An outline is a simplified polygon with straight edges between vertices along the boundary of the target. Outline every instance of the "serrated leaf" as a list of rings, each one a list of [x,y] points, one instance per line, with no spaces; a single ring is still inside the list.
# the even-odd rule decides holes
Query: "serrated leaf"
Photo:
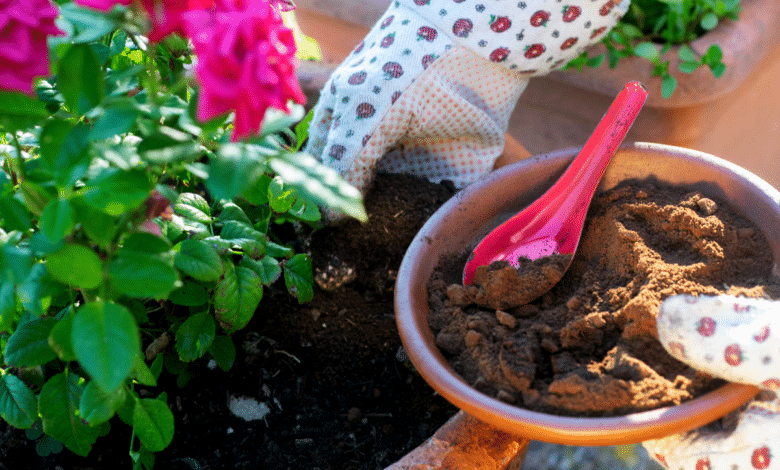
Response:
[[[278,260],[269,256],[265,256],[258,260],[247,257],[241,258],[240,266],[248,268],[255,272],[263,285],[270,285],[275,283],[281,275],[282,269]]]
[[[274,172],[284,180],[286,184],[295,189],[301,197],[316,204],[327,206],[365,222],[367,218],[361,193],[355,188],[342,179],[338,172],[324,165],[309,155],[300,153],[294,154],[283,154],[270,160],[269,165]]]
[[[195,279],[206,282],[218,281],[224,270],[222,261],[217,252],[209,243],[202,241],[189,239],[181,242],[180,250],[176,254],[174,260],[175,266],[187,275]]]
[[[167,405],[162,401],[155,399],[144,398],[137,400],[133,413],[133,429],[143,445],[148,451],[155,452],[161,451],[169,445],[174,435],[174,417]]]
[[[81,396],[79,404],[79,416],[85,420],[92,426],[105,422],[112,418],[115,414],[117,410],[123,406],[128,397],[124,387],[119,387],[113,392],[107,393],[100,388],[95,381],[90,381],[86,386]]]
[[[255,180],[258,173],[262,171],[263,162],[255,158],[255,154],[249,151],[246,146],[230,145],[223,145],[211,159],[206,184],[209,193],[216,199],[232,200],[243,192]]]
[[[232,339],[228,336],[222,335],[217,335],[209,348],[209,351],[220,368],[226,372],[231,369],[236,357],[236,349]]]
[[[285,264],[284,271],[285,284],[290,294],[297,298],[299,303],[304,303],[313,299],[313,285],[314,285],[311,261],[307,255],[302,254],[298,254],[294,256]]]
[[[221,231],[219,237],[241,247],[244,252],[249,255],[256,258],[262,256],[266,251],[267,238],[264,234],[254,229],[253,227],[237,221],[231,220],[225,222]]]
[[[39,412],[42,419],[44,432],[63,443],[72,452],[83,457],[88,454],[97,438],[99,433],[99,428],[90,426],[82,421],[79,415],[79,404],[84,388],[79,382],[81,378],[70,372],[66,371],[58,374],[49,379],[41,390],[39,398]]]
[[[44,209],[39,221],[39,227],[42,234],[48,238],[51,242],[56,243],[60,241],[68,234],[75,224],[74,217],[74,211],[70,203],[67,199],[62,199],[58,198],[50,201]]]
[[[268,241],[265,255],[277,258],[288,258],[293,255],[293,251],[291,248]]]
[[[214,339],[216,326],[213,318],[209,311],[205,311],[191,316],[176,330],[176,349],[181,360],[185,362],[190,362],[203,356],[208,350]]]
[[[91,289],[96,287],[102,282],[102,262],[96,253],[92,250],[84,246],[70,243],[59,250],[49,255],[46,261],[46,266],[49,272],[54,279],[63,283],[82,289]]]
[[[38,418],[38,401],[33,393],[22,380],[11,374],[7,373],[0,378],[0,416],[8,423],[12,426],[19,429],[26,429],[31,427]]]
[[[205,224],[211,223],[212,219],[210,215],[210,209],[208,204],[202,196],[192,193],[181,193],[174,206],[175,212],[187,219]]]
[[[78,310],[74,319],[71,339],[74,352],[79,363],[105,393],[112,393],[117,389],[132,370],[135,358],[141,355],[138,327],[133,316],[125,307],[112,303],[95,302],[86,304]]]
[[[257,274],[248,268],[236,267],[227,263],[224,276],[217,285],[214,296],[215,315],[221,326],[228,332],[236,331],[246,326],[253,315],[262,297],[262,285]]]
[[[49,333],[48,342],[50,346],[61,360],[68,362],[76,359],[72,343],[72,335],[73,321],[75,315],[72,311],[56,323],[56,324]]]
[[[222,209],[218,217],[219,220],[224,222],[229,221],[236,221],[244,224],[249,226],[253,225],[251,221],[244,211],[236,204],[232,202],[228,202],[222,205]]]
[[[27,322],[20,324],[8,340],[6,345],[4,354],[6,364],[18,367],[30,367],[42,365],[56,358],[56,354],[53,349],[49,346],[48,337],[57,320],[53,318],[48,317],[46,318],[36,318]]]
[[[184,281],[182,285],[171,292],[168,296],[168,301],[169,301],[176,305],[186,306],[191,307],[207,304],[210,298],[209,293],[206,288],[196,283],[189,281]]]

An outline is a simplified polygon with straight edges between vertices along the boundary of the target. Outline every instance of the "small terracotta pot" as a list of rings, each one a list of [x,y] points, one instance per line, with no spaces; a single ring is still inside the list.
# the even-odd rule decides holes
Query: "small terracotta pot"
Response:
[[[424,225],[411,244],[400,266],[395,294],[396,321],[403,344],[414,366],[427,382],[446,399],[469,414],[504,431],[534,440],[571,445],[613,445],[635,443],[693,429],[708,423],[741,406],[753,397],[758,389],[749,385],[730,384],[681,405],[616,417],[600,418],[564,417],[535,412],[507,404],[479,392],[466,383],[452,368],[437,348],[427,322],[429,312],[426,285],[432,271],[442,255],[462,252],[473,247],[501,218],[517,211],[541,195],[561,174],[579,149],[568,149],[534,157],[497,170],[485,179],[471,185],[459,193],[439,209]],[[600,189],[610,189],[623,180],[651,178],[661,183],[683,186],[728,201],[762,230],[772,247],[775,267],[780,259],[780,193],[755,175],[733,164],[713,156],[692,150],[657,144],[637,143],[623,146],[606,170]]]

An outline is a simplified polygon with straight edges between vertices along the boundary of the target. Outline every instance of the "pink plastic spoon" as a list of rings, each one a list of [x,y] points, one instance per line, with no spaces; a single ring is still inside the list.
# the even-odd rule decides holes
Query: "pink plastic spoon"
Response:
[[[635,120],[648,95],[647,87],[638,82],[630,82],[620,92],[584,146],[557,182],[537,200],[488,234],[475,248],[465,267],[463,277],[464,285],[472,284],[477,267],[489,265],[495,261],[505,260],[514,267],[518,268],[520,258],[535,260],[557,254],[573,255],[578,245],[590,202],[607,166]],[[561,277],[540,287],[542,291],[532,297],[529,301],[543,294],[559,281]],[[569,268],[560,271],[560,277]]]

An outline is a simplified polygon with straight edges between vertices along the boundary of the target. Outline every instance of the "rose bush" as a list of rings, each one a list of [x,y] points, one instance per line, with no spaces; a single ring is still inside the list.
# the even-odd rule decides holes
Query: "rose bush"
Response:
[[[180,385],[187,383],[190,362],[211,359],[224,369],[230,368],[236,351],[230,335],[248,324],[269,286],[307,302],[314,292],[309,257],[293,250],[295,239],[283,225],[318,226],[321,205],[365,220],[360,194],[332,171],[298,150],[307,136],[301,94],[295,74],[295,44],[281,17],[288,3],[264,0],[169,0],[103,1],[0,0],[0,300],[0,417],[14,427],[44,432],[49,443],[58,441],[75,454],[87,455],[98,437],[117,425],[131,425],[134,435],[129,451],[137,468],[152,468],[155,453],[171,443],[174,419],[158,381],[162,373],[175,374]]]

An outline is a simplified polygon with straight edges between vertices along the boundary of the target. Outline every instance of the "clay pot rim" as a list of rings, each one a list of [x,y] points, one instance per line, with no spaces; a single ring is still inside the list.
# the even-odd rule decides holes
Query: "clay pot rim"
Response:
[[[614,445],[635,443],[697,428],[710,422],[745,404],[759,389],[751,385],[729,384],[681,405],[615,417],[599,418],[566,417],[536,412],[510,405],[476,391],[454,372],[436,347],[426,319],[428,311],[425,286],[435,263],[420,261],[433,256],[436,262],[441,254],[460,252],[469,244],[462,239],[470,237],[459,233],[479,233],[476,227],[497,215],[496,202],[519,183],[531,180],[534,187],[528,190],[525,202],[518,198],[513,203],[520,207],[541,194],[563,170],[579,149],[571,148],[536,156],[503,168],[463,190],[444,205],[427,221],[411,243],[399,269],[395,293],[396,321],[403,344],[415,368],[431,386],[447,400],[471,415],[504,431],[535,440],[570,445]],[[780,259],[780,192],[753,174],[732,163],[704,153],[663,144],[635,143],[622,146],[606,173],[601,186],[607,189],[638,170],[666,182],[689,185],[695,191],[700,184],[713,185],[714,195],[730,201],[761,228],[772,245],[776,265]],[[460,237],[460,246],[446,252],[445,245]],[[467,213],[480,210],[491,213],[474,219]],[[457,229],[447,225],[456,223]]]

